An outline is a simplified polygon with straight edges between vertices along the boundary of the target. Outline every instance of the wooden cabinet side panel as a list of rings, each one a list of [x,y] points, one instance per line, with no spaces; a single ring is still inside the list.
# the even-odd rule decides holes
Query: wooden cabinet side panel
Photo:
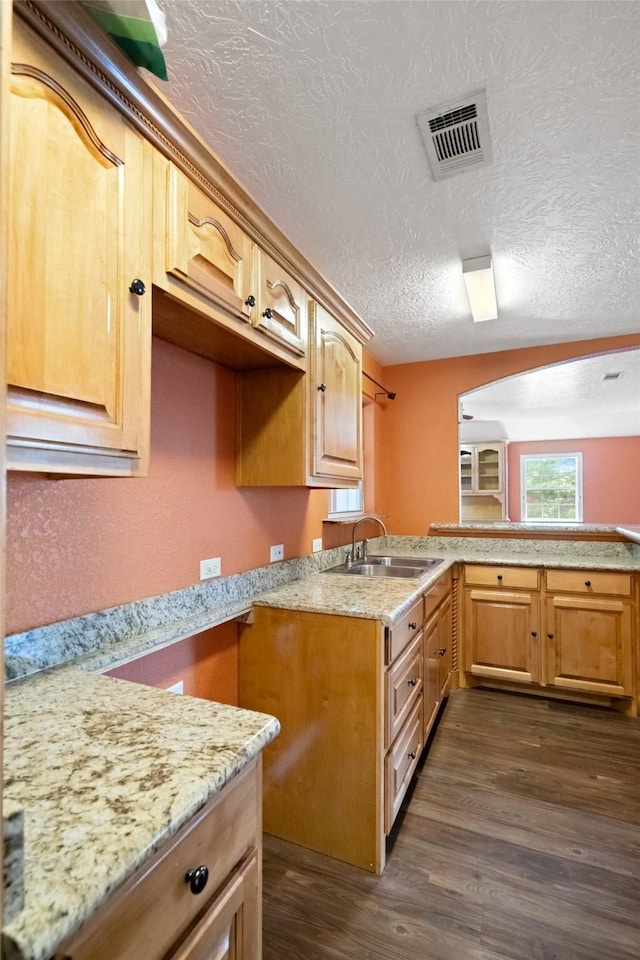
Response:
[[[241,628],[239,663],[239,705],[273,714],[281,721],[281,734],[264,752],[264,830],[368,870],[380,870],[384,862],[383,797],[384,713],[382,629],[376,621],[258,607],[253,625]]]
[[[278,367],[244,372],[238,376],[238,409],[237,482],[239,486],[270,485],[305,485],[306,437],[306,383],[302,372]]]

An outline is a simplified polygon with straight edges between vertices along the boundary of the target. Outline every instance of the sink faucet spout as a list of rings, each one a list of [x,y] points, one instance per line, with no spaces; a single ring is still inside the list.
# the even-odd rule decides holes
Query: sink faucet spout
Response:
[[[353,563],[356,559],[356,532],[358,525],[364,521],[375,521],[380,527],[384,536],[387,536],[387,528],[383,521],[378,517],[371,515],[365,515],[357,520],[353,526],[351,551],[348,557],[348,563]],[[362,547],[361,558],[366,561],[367,555],[367,540],[365,537],[362,542]]]

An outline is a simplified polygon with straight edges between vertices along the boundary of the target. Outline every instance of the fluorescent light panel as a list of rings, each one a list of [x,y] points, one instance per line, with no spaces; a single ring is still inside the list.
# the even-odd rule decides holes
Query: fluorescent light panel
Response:
[[[497,319],[497,307],[494,276],[491,256],[477,258],[463,261],[463,274],[474,323],[488,320]]]

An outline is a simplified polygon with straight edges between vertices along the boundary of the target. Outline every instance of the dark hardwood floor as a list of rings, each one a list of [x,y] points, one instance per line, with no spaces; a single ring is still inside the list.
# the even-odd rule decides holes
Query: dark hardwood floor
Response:
[[[264,960],[638,960],[640,956],[640,722],[607,710],[475,689],[453,692],[388,843],[388,863],[381,878],[269,836],[264,839]]]

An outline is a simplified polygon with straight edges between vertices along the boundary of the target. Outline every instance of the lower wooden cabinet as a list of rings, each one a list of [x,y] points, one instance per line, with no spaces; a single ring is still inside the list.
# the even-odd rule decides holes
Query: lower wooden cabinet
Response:
[[[236,777],[122,886],[56,952],[54,960],[218,960],[261,960],[261,766],[258,758]],[[205,866],[209,875],[200,892],[195,892]],[[196,868],[202,872],[192,880]]]
[[[612,571],[590,570],[560,570],[467,564],[464,569],[464,670],[471,677],[569,693],[573,696],[627,698],[634,697],[633,662],[633,643],[635,615],[632,574]]]
[[[239,662],[239,705],[273,714],[281,721],[281,735],[264,750],[264,828],[267,832],[376,873],[383,873],[386,852],[385,841],[404,799],[425,742],[424,701],[424,624],[425,598],[421,596],[391,628],[370,619],[255,606],[252,623],[240,627]],[[426,595],[435,618],[436,700],[439,706],[448,689],[451,642],[451,578],[448,571]]]

